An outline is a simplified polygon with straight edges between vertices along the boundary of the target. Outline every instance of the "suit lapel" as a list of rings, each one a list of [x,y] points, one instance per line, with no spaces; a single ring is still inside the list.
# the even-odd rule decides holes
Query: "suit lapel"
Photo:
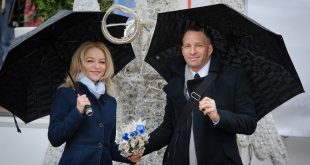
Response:
[[[182,107],[185,105],[187,100],[186,99],[184,93],[184,77],[176,77],[172,80],[171,80],[167,86],[165,86],[164,90],[168,97],[169,101],[171,101],[174,108],[174,110],[176,118],[181,114]]]

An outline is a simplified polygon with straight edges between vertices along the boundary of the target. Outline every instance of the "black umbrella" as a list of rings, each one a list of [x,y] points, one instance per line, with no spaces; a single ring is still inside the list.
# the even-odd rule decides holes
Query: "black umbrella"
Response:
[[[4,107],[27,123],[49,114],[49,107],[54,93],[59,85],[63,82],[70,63],[71,58],[75,50],[85,41],[101,41],[107,45],[111,52],[115,69],[115,74],[123,68],[128,63],[135,58],[133,50],[130,44],[117,45],[110,42],[104,37],[101,31],[101,21],[105,13],[101,12],[82,12],[62,11],[54,16],[32,31],[15,39],[0,71],[0,106]],[[107,18],[107,23],[123,23],[127,21],[127,17],[112,14]],[[116,37],[122,37],[124,32],[124,27],[117,26],[109,28],[109,32]]]
[[[256,104],[257,114],[257,121],[265,115],[280,105],[298,94],[304,92],[301,82],[286,49],[282,36],[274,33],[240,13],[223,4],[209,6],[169,12],[163,13],[158,13],[157,22],[151,43],[145,61],[151,65],[168,82],[175,72],[174,64],[177,58],[182,58],[181,51],[181,46],[182,36],[186,28],[193,25],[202,26],[209,32],[215,48],[214,53],[221,57],[222,64],[244,69],[251,80],[251,84]]]

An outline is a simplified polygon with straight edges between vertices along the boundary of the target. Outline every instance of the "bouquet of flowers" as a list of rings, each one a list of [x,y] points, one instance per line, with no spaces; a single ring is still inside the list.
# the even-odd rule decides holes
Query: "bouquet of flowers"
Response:
[[[137,121],[133,121],[126,126],[124,130],[125,130],[123,134],[122,135],[122,139],[120,143],[119,144],[119,150],[121,151],[121,155],[125,157],[130,157],[130,156],[139,154],[143,152],[145,148],[144,149],[144,145],[148,142],[149,136],[146,132],[145,125],[145,121],[143,121],[140,119]]]

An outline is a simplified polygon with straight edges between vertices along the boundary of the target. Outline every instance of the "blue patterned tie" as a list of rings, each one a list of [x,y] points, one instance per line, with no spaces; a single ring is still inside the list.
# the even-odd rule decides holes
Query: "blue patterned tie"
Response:
[[[200,76],[197,72],[194,76],[194,79],[196,79],[200,78]]]

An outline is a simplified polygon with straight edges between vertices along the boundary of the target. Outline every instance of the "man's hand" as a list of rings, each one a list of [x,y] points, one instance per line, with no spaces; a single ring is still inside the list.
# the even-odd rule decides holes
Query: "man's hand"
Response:
[[[135,155],[128,157],[128,159],[134,163],[140,162],[142,157],[143,153],[139,153],[141,154]]]
[[[214,122],[212,123],[217,123],[220,119],[220,117],[217,111],[216,104],[214,100],[208,97],[204,97],[203,99],[199,101],[199,110],[203,112],[205,114],[203,115],[208,115],[208,117]]]

